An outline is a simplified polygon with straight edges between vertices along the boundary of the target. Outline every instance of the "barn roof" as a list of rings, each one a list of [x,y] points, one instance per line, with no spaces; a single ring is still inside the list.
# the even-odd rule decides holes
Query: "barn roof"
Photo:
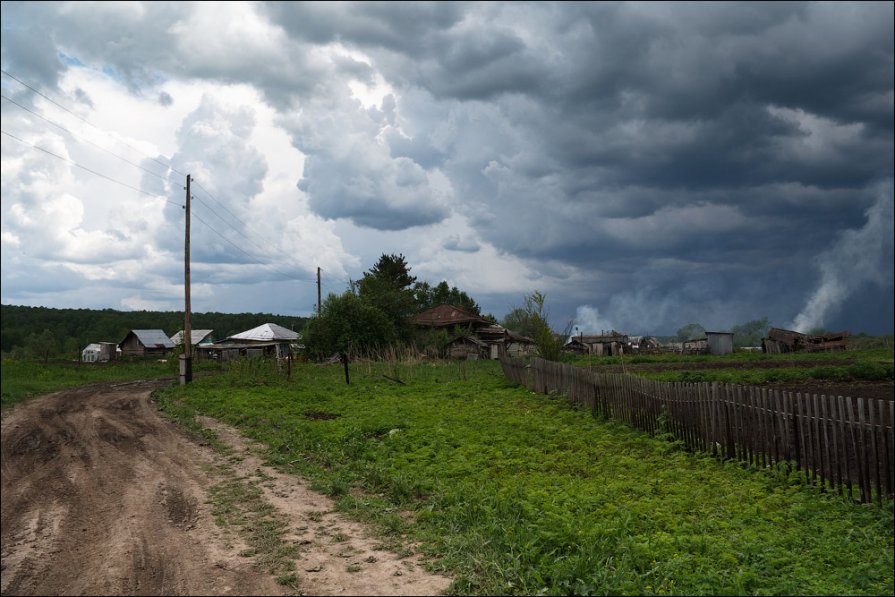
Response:
[[[266,323],[257,327],[229,337],[227,340],[269,341],[276,340],[288,341],[300,339],[300,334],[274,323]]]

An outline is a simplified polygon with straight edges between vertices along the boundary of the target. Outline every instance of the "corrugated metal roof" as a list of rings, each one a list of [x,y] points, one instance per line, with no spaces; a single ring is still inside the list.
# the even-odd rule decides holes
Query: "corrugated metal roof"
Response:
[[[202,341],[214,331],[212,330],[200,330],[192,329],[191,332],[192,344],[195,345]],[[175,335],[171,337],[171,341],[178,345],[182,343],[184,330],[179,330]]]
[[[175,348],[174,344],[162,329],[150,329],[148,330],[130,330],[138,339],[143,346],[148,347],[154,347]]]
[[[235,339],[239,340],[262,341],[280,340],[287,341],[296,340],[300,338],[300,334],[274,323],[267,323],[252,329],[229,337],[227,340]]]

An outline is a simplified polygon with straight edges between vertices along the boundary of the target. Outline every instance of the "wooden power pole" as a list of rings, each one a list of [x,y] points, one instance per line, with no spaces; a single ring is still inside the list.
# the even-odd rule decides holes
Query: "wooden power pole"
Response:
[[[317,316],[319,317],[321,313],[321,270],[319,266],[317,268]]]
[[[187,174],[186,181],[185,227],[185,314],[183,336],[184,351],[181,358],[180,373],[180,380],[181,386],[192,381],[192,357],[191,324],[190,279],[190,210],[191,198],[190,187],[191,177]]]

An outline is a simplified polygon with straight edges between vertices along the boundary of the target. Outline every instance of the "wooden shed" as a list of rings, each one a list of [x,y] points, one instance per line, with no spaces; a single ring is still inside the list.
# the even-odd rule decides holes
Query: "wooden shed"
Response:
[[[131,330],[123,340],[117,344],[120,349],[123,357],[166,358],[170,355],[176,346],[162,329],[145,329],[143,330]]]

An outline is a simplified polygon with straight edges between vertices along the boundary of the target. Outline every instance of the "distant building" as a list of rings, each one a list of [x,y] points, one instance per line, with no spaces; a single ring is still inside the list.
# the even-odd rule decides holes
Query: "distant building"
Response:
[[[296,342],[301,338],[300,334],[274,323],[266,323],[247,331],[239,333],[212,344],[198,344],[197,349],[201,352],[223,360],[233,360],[241,357],[272,356],[279,358],[284,358],[292,354],[292,344]]]
[[[771,328],[768,333],[768,337],[762,339],[762,351],[773,354],[806,351],[811,352],[847,350],[847,342],[850,332],[846,331],[821,335],[810,335],[791,330],[776,328]]]
[[[505,328],[466,310],[447,304],[443,304],[421,312],[413,318],[412,323],[420,327],[446,330],[450,337],[446,350],[446,355],[453,358],[467,358],[471,353],[486,359],[496,359],[501,356],[513,353],[516,357],[531,354],[537,350],[532,339],[516,334]]]
[[[725,355],[733,352],[733,332],[711,332],[705,331],[707,343],[708,353],[712,355]]]
[[[166,358],[173,352],[174,344],[164,331],[160,329],[144,329],[142,330],[131,330],[123,340],[117,344],[121,351],[123,357]]]
[[[100,350],[100,345],[97,343],[91,343],[82,350],[81,357],[81,361],[87,363],[97,362],[99,360]]]
[[[611,332],[598,335],[585,335],[581,334],[570,337],[563,347],[563,351],[583,354],[589,354],[599,356],[618,356],[623,354],[630,341],[629,336],[613,330]]]
[[[198,330],[195,329],[191,330],[192,346],[205,345],[213,344],[213,330]],[[185,331],[181,330],[170,338],[173,343],[177,346],[182,345],[184,332]]]

